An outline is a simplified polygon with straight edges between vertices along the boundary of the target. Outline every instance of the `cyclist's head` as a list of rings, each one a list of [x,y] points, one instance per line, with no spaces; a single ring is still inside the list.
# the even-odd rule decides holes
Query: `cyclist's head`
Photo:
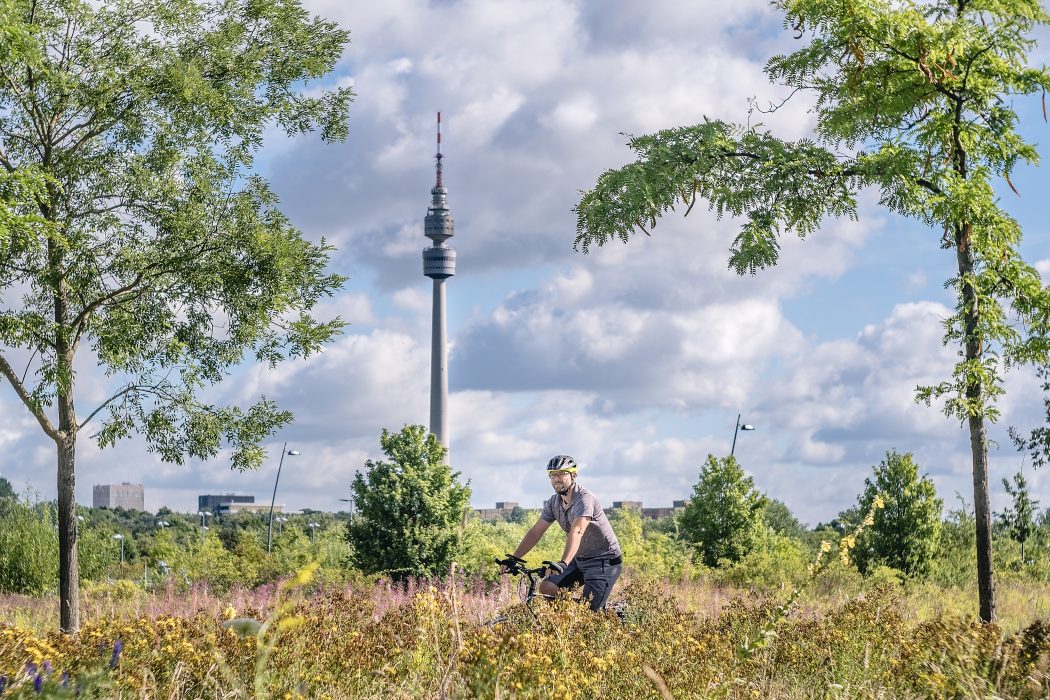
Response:
[[[576,474],[578,467],[575,461],[571,456],[565,455],[557,455],[550,459],[546,468],[548,472],[561,471]]]
[[[575,482],[578,467],[575,461],[572,457],[565,455],[557,455],[550,460],[547,465],[547,472],[551,479],[552,486],[557,493],[564,496],[571,490]]]

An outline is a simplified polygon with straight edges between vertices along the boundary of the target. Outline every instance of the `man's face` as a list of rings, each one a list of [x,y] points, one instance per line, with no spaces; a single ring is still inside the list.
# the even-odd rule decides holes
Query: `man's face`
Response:
[[[571,489],[573,481],[573,474],[568,471],[550,471],[548,473],[552,486],[556,493],[563,496],[567,494]]]

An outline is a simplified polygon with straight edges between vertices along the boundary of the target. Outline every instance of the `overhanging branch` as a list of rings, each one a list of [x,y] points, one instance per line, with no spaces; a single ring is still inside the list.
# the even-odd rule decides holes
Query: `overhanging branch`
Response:
[[[46,434],[57,442],[61,437],[60,431],[56,429],[47,416],[32,399],[4,356],[0,353],[0,370],[11,384],[16,393],[37,420]]]

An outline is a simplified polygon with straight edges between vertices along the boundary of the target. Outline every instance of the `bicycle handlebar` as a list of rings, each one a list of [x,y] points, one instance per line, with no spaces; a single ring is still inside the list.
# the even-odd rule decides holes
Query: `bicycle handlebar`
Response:
[[[503,560],[496,558],[494,560],[496,564],[501,566],[506,567],[508,573],[515,575],[526,575],[530,574],[543,576],[546,572],[548,567],[544,566],[531,569],[525,566],[525,560],[519,558],[512,555],[508,554],[507,559]]]

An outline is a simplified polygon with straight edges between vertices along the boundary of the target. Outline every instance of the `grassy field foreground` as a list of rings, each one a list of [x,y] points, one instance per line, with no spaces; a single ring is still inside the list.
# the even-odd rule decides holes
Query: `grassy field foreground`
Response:
[[[611,614],[595,615],[570,601],[538,606],[535,614],[513,606],[510,622],[490,627],[483,623],[516,600],[509,587],[458,583],[441,588],[376,586],[308,591],[309,569],[284,585],[218,598],[199,590],[141,595],[120,587],[87,595],[84,627],[74,639],[45,630],[54,600],[0,599],[0,620],[20,620],[0,623],[0,673],[4,697],[239,698],[611,698],[803,698],[1050,697],[1050,619],[1037,617],[1050,599],[1050,590],[1026,585],[1002,590],[1004,626],[984,626],[951,610],[952,593],[876,586],[847,595],[813,589],[784,615],[777,609],[787,595],[762,597],[695,583],[671,584],[629,583],[625,594],[630,606],[624,623]]]

